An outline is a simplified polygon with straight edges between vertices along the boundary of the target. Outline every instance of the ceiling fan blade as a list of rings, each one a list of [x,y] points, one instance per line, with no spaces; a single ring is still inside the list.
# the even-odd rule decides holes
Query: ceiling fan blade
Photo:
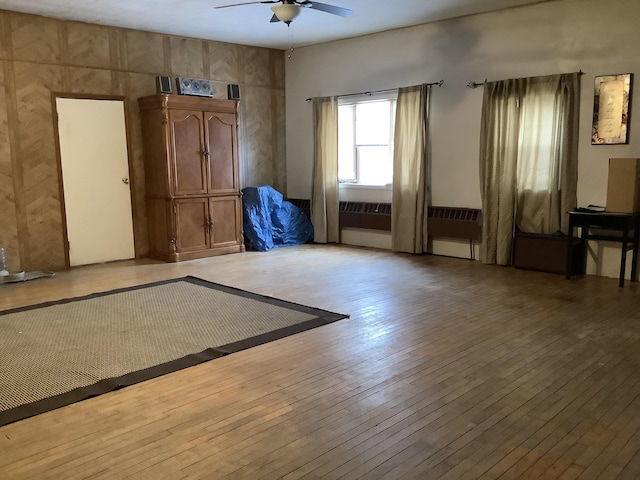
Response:
[[[329,13],[337,15],[344,17],[351,15],[353,13],[352,10],[322,3],[309,0],[304,0],[306,1],[297,2],[299,5]]]
[[[280,3],[280,0],[272,0],[270,1],[257,1],[242,3],[234,4],[219,6],[214,6],[215,9],[234,7],[238,6],[256,4],[265,4]]]
[[[274,14],[270,20],[270,23],[273,23],[280,22],[280,19]]]

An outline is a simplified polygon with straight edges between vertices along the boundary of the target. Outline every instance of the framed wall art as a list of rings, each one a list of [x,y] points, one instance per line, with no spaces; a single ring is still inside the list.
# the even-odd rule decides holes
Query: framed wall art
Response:
[[[629,125],[633,74],[618,74],[620,75],[595,76],[594,105],[592,135],[592,145],[628,144],[629,138]]]
[[[177,77],[176,82],[179,95],[188,95],[208,97],[213,97],[213,91],[212,82],[209,80],[192,78],[182,77]]]

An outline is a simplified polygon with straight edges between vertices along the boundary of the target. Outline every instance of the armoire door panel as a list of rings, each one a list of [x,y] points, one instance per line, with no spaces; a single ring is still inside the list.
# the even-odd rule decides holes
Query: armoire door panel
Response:
[[[207,166],[204,153],[204,132],[201,112],[186,110],[171,110],[170,117],[170,124],[173,141],[172,148],[174,191],[175,195],[203,194],[207,192]]]
[[[148,218],[152,218],[154,221],[149,223],[148,227],[149,247],[150,251],[165,255],[175,253],[172,249],[173,227],[172,223],[173,215],[171,202],[165,199],[147,198],[147,212]]]
[[[152,110],[141,110],[142,135],[144,152],[144,167],[145,191],[146,195],[157,197],[161,197],[166,196],[171,184],[169,177],[169,173],[171,169],[171,154],[167,149],[167,143],[164,138],[165,136],[165,129],[157,127],[163,122],[162,112],[156,108]]]
[[[210,199],[210,214],[213,222],[211,239],[212,247],[217,247],[227,245],[238,244],[241,237],[241,209],[239,197],[222,197],[220,198]]]
[[[202,250],[210,248],[210,239],[208,226],[208,198],[183,199],[176,200],[176,246],[178,254],[191,251]]]
[[[238,153],[233,150],[237,143],[234,138],[236,129],[235,120],[235,115],[231,114],[205,112],[208,151],[210,152],[209,169],[209,192],[228,192],[230,193],[238,191],[238,177],[236,155]]]

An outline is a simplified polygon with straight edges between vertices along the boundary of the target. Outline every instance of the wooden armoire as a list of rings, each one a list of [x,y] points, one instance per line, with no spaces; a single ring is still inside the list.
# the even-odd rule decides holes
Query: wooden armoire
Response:
[[[138,99],[141,116],[145,171],[149,245],[149,256],[165,261],[174,262],[243,251],[241,194],[239,184],[237,126],[238,101],[191,96],[159,94]]]

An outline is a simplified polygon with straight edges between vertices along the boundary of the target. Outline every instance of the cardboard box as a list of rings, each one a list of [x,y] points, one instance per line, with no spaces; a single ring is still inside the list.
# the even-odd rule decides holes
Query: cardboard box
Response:
[[[606,212],[617,213],[629,213],[640,212],[640,158],[611,158],[609,162],[608,184],[607,193]]]

